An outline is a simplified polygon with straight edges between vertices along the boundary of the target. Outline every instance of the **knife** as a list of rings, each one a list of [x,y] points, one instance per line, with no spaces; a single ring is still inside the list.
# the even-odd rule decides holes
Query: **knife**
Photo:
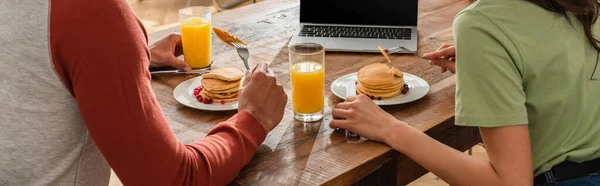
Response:
[[[346,82],[346,100],[348,97],[355,96],[356,96],[356,82],[354,81],[350,81]]]
[[[347,82],[346,83],[346,99],[347,99],[352,96],[356,96],[356,81],[349,81]],[[353,138],[359,137],[358,135],[354,133],[347,130],[346,131],[346,135],[350,137],[355,137]]]

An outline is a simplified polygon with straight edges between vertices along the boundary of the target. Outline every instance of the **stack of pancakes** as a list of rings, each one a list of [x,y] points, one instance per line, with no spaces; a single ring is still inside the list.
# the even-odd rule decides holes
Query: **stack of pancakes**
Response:
[[[404,86],[403,72],[394,67],[390,68],[387,64],[381,63],[376,63],[365,66],[358,71],[358,81],[356,89],[359,94],[364,94],[371,97],[373,100],[373,97],[378,98],[377,99],[393,97],[401,93]]]
[[[224,101],[225,102],[230,102],[238,100],[238,94],[240,86],[240,81],[244,75],[243,71],[236,68],[220,68],[222,69],[213,70],[212,72],[202,75],[201,85],[204,87],[200,93],[203,98],[209,98],[216,102]]]

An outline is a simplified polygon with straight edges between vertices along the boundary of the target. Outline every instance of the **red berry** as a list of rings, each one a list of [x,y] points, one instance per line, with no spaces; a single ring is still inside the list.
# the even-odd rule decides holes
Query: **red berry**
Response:
[[[406,94],[409,90],[409,86],[406,84],[405,83],[401,91],[402,94]]]
[[[200,90],[194,90],[193,93],[194,96],[198,96],[200,94]]]
[[[376,98],[373,96],[369,96],[371,100],[374,100]]]
[[[202,96],[199,96],[197,97],[196,98],[198,102],[203,102],[203,100],[204,100]]]
[[[213,103],[213,99],[208,98],[208,104],[212,104]]]
[[[225,101],[223,100],[220,101],[221,104],[225,104]]]
[[[408,87],[404,87],[401,92],[402,94],[406,94],[409,90],[409,88]]]
[[[387,49],[383,50],[386,52],[384,53],[389,53],[389,50]]]
[[[204,99],[202,103],[207,104],[208,104],[209,100],[209,98],[205,98],[207,99]]]
[[[355,82],[355,84],[358,84],[358,82]]]
[[[377,100],[381,100],[383,98],[381,97],[377,97]]]

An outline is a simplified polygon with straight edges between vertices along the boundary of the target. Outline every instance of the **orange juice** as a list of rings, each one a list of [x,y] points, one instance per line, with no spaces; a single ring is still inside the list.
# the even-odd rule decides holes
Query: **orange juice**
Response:
[[[182,41],[182,45],[184,54],[184,58],[187,63],[193,68],[202,68],[206,67],[210,65],[212,60],[211,43],[211,24],[207,19],[199,17],[192,17],[184,20],[180,22]]]
[[[292,92],[292,96],[294,111],[299,113],[308,114],[319,112],[324,109],[324,71],[323,66],[319,63],[311,61],[306,61],[297,63],[291,67],[290,74],[291,74]]]

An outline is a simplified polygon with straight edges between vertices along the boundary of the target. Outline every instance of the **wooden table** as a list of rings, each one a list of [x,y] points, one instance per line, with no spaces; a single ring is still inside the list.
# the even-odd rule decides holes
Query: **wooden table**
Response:
[[[339,53],[326,52],[326,93],[325,117],[321,122],[306,124],[294,120],[290,95],[284,118],[278,127],[271,131],[266,140],[259,148],[249,165],[242,170],[233,185],[404,185],[425,174],[426,170],[411,160],[386,145],[365,140],[347,140],[342,132],[335,131],[327,127],[331,119],[331,109],[342,100],[334,96],[329,90],[330,83],[340,76],[357,71],[367,64],[379,62],[385,59],[379,54]],[[248,43],[251,53],[250,63],[263,62],[269,63],[280,83],[285,87],[286,93],[291,94],[287,45],[299,21],[299,0],[270,0],[232,10],[224,11],[213,16],[213,26],[227,30],[238,36]],[[392,64],[401,70],[424,78],[431,86],[430,92],[424,98],[409,104],[382,107],[388,112],[434,138],[460,151],[464,151],[481,141],[477,128],[454,126],[455,78],[450,72],[441,73],[439,68],[430,66],[414,56],[402,55],[392,55]],[[189,78],[179,75],[158,75],[153,78],[152,85],[163,111],[179,139],[187,143],[202,137],[216,124],[232,116],[235,112],[213,112],[191,109],[176,102],[172,96],[173,89],[180,83]],[[455,15],[469,4],[466,0],[419,0],[419,6],[418,49],[421,54],[434,50],[442,44],[452,42],[452,22]],[[213,37],[214,68],[230,66],[244,67],[236,52]],[[171,32],[178,32],[178,26],[173,27],[149,35],[150,44]]]

